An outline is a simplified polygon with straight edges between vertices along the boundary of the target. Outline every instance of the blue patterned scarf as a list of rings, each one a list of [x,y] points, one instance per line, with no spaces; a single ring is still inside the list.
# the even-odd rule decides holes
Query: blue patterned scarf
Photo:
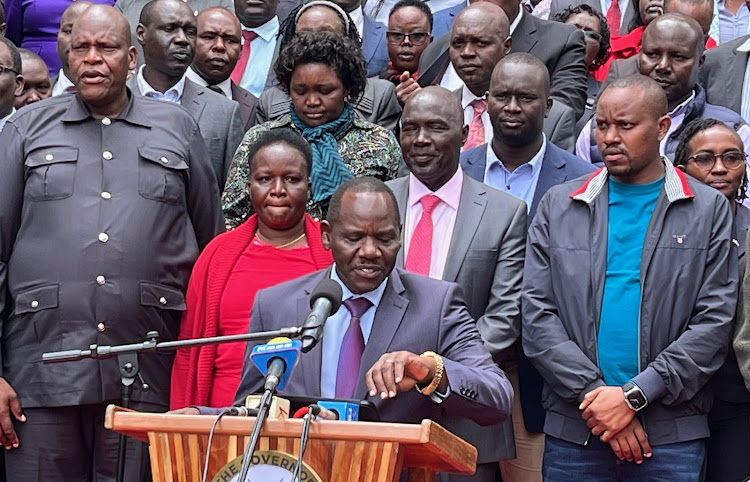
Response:
[[[329,199],[340,184],[353,177],[339,153],[336,137],[346,132],[352,125],[354,118],[354,109],[347,103],[340,116],[334,121],[315,127],[308,126],[299,119],[292,104],[290,110],[292,122],[302,133],[303,138],[311,144],[313,159],[311,178],[312,186],[312,201],[316,203]]]

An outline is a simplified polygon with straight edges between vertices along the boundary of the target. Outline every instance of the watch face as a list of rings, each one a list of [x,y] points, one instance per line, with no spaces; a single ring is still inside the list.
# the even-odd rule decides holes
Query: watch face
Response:
[[[643,396],[640,392],[636,392],[628,394],[628,400],[633,408],[637,410],[641,408],[645,405],[645,400]]]

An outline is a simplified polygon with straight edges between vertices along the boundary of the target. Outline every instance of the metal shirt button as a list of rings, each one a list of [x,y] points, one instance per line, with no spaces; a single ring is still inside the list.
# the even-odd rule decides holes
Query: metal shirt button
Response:
[[[40,305],[39,304],[37,300],[33,300],[31,303],[31,308],[36,308]]]
[[[164,297],[160,297],[159,299],[159,303],[163,305],[166,305],[167,303],[167,299]]]
[[[104,151],[102,155],[102,157],[106,160],[111,160],[113,157],[112,153],[109,151]]]
[[[105,233],[100,233],[98,236],[99,241],[106,243],[108,240],[109,239],[107,234]]]
[[[160,159],[161,162],[166,164],[170,161],[167,158],[162,156]]]
[[[48,161],[52,161],[54,158],[55,157],[51,154],[47,154],[45,157],[46,160]]]
[[[106,280],[104,276],[100,275],[96,277],[96,280],[97,284],[102,285],[106,284]]]
[[[106,200],[112,199],[110,198],[112,197],[111,193],[105,191],[101,193],[101,197]]]
[[[104,117],[101,122],[102,122],[103,125],[108,126],[111,124],[111,119],[107,117]]]
[[[102,332],[103,332],[107,329],[106,328],[104,324],[105,323],[98,323],[97,327],[97,331]]]

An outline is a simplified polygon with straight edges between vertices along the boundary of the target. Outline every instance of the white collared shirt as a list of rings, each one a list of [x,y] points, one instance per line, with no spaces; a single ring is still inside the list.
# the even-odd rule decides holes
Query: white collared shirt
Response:
[[[162,93],[154,89],[145,79],[143,73],[145,66],[145,64],[139,68],[137,75],[137,83],[142,95],[148,97],[180,104],[183,93],[186,80],[185,74],[176,84],[169,88],[166,92]]]
[[[750,62],[748,62],[746,66],[743,82],[742,92],[741,115],[746,121],[750,115]],[[750,38],[737,48],[737,52],[750,52]]]
[[[68,88],[72,87],[74,88],[75,86],[72,82],[64,73],[62,67],[59,71],[57,79],[53,87],[51,96],[55,97],[68,91]]]
[[[510,25],[510,34],[512,37],[512,35],[519,24],[521,20],[524,13],[524,7],[520,7],[516,17],[514,19]]]
[[[718,0],[715,4],[715,15],[714,20],[717,24],[718,28],[718,35],[715,37],[718,44],[726,43],[744,35],[750,34],[750,9],[745,2],[741,3],[736,15],[731,13],[726,7],[724,0]],[[709,34],[712,34],[710,29]]]
[[[619,5],[621,13],[621,17],[620,28],[622,28],[622,23],[625,19],[627,10],[630,8],[631,1],[627,0],[619,0]],[[611,5],[613,0],[600,0],[600,5],[602,14],[606,19],[606,15]],[[618,36],[620,32],[613,32],[611,36]]]
[[[267,79],[271,66],[275,49],[280,25],[278,17],[274,17],[261,26],[253,28],[248,28],[243,25],[242,30],[255,32],[259,36],[250,43],[251,48],[247,66],[240,82],[240,86],[249,91],[258,98],[265,89]],[[244,45],[244,36],[242,42]]]
[[[335,398],[337,368],[342,342],[351,320],[351,315],[347,308],[342,304],[337,312],[328,317],[323,331],[320,382],[321,394],[322,398]],[[375,290],[357,295],[353,294],[340,278],[337,271],[335,262],[331,269],[331,279],[337,282],[341,285],[343,293],[342,300],[352,298],[363,297],[368,299],[373,304],[360,318],[360,327],[362,331],[365,343],[367,344],[373,325],[375,314],[383,296],[388,281],[387,277]]]
[[[464,124],[470,126],[474,116],[474,109],[472,105],[469,104],[476,99],[482,99],[486,100],[486,95],[479,97],[475,96],[462,82],[462,94],[461,101],[464,114]],[[490,142],[493,136],[493,131],[488,111],[486,110],[481,114],[481,118],[485,133],[485,142]]]
[[[542,144],[536,154],[526,163],[518,167],[511,172],[504,165],[493,150],[491,141],[487,143],[484,183],[509,194],[520,200],[525,201],[528,214],[533,201],[547,145],[546,137],[543,133]]]
[[[0,131],[1,133],[4,127],[4,126],[8,120],[16,111],[16,109],[14,108],[12,108],[11,113],[6,116],[2,118],[0,118]]]
[[[363,38],[364,20],[364,16],[362,8],[356,8],[351,12],[347,12],[354,24],[360,37]],[[386,23],[387,26],[387,20]]]
[[[191,81],[201,86],[209,87],[208,82],[195,71],[192,67],[188,67],[186,74],[186,78]],[[229,99],[233,100],[231,85],[231,79],[229,78],[224,81],[214,85],[219,88],[220,88],[223,94]]]

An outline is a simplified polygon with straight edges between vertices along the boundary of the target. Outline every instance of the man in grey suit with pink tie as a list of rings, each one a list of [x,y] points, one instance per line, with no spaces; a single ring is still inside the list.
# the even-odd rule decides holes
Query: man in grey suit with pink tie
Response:
[[[504,369],[515,360],[515,345],[520,333],[520,294],[526,234],[526,207],[524,202],[472,179],[459,168],[460,151],[467,134],[461,107],[455,95],[443,88],[434,86],[422,89],[406,103],[402,117],[401,144],[410,175],[388,182],[396,197],[404,225],[402,249],[397,258],[397,266],[404,266],[407,270],[458,284],[465,294],[470,314],[476,321],[476,326],[495,363]],[[510,418],[498,425],[483,427],[464,417],[451,416],[444,421],[445,426],[478,448],[477,471],[473,476],[445,476],[450,481],[495,482],[499,461],[516,458],[516,450],[513,427]],[[424,239],[424,227],[436,234],[428,240]]]

